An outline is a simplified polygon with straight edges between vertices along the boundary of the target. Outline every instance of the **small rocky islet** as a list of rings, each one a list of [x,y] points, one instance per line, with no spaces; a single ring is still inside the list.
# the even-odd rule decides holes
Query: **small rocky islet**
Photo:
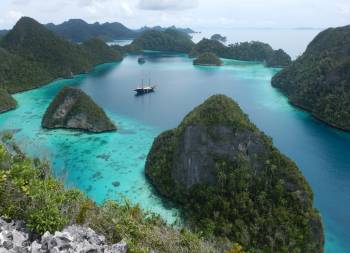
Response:
[[[322,224],[319,213],[313,206],[313,195],[312,190],[295,163],[279,152],[273,145],[271,139],[254,126],[233,100],[223,95],[216,95],[211,97],[187,115],[177,128],[163,133],[156,138],[147,159],[145,170],[146,175],[160,194],[176,202],[183,211],[188,222],[192,228],[205,234],[228,238],[234,242],[238,242],[250,252],[292,252],[297,251],[315,253],[323,252],[324,238]]]
[[[213,53],[207,52],[204,53],[199,55],[193,62],[194,65],[209,66],[220,66],[223,64],[221,60],[218,56]]]
[[[112,131],[118,130],[114,123],[110,120],[104,111],[87,95],[81,90],[77,88],[68,87],[64,87],[56,96],[51,103],[46,111],[42,120],[42,128],[55,129],[59,128],[74,129],[97,133]]]

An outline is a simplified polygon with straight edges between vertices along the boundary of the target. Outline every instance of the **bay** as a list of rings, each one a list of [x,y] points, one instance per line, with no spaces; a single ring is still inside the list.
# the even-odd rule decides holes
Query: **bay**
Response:
[[[326,253],[340,253],[349,252],[348,238],[350,238],[350,155],[350,134],[333,129],[316,120],[306,113],[290,105],[285,97],[270,85],[271,78],[280,69],[266,68],[260,63],[225,60],[225,67],[200,67],[192,65],[192,60],[185,55],[162,52],[145,52],[146,64],[140,66],[137,62],[138,56],[127,56],[122,63],[101,65],[88,75],[78,76],[71,80],[58,80],[42,88],[14,95],[19,104],[19,109],[0,115],[0,131],[11,130],[15,132],[14,138],[25,151],[35,156],[46,158],[52,162],[55,174],[69,186],[78,187],[99,203],[108,198],[121,199],[125,196],[135,203],[140,203],[144,209],[158,213],[170,223],[175,221],[179,216],[178,210],[158,197],[144,177],[144,164],[153,140],[160,132],[177,126],[187,113],[211,95],[221,93],[229,96],[236,100],[254,123],[267,134],[272,137],[277,147],[296,162],[311,185],[314,193],[316,207],[320,209],[326,229]],[[119,132],[94,135],[70,131],[58,130],[50,131],[40,128],[41,118],[50,101],[64,85],[77,86],[84,90],[103,108],[118,126]],[[156,93],[135,97],[132,90],[143,81],[157,85]]]

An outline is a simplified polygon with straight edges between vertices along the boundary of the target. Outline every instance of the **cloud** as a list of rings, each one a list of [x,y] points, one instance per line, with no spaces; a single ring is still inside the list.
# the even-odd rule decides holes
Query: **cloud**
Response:
[[[121,5],[121,7],[124,12],[127,16],[132,16],[133,14],[133,12],[129,5],[125,2],[122,2]]]
[[[6,18],[12,21],[16,21],[24,15],[21,12],[13,10],[11,10],[6,14]]]
[[[140,9],[147,10],[182,10],[194,8],[198,6],[198,0],[140,0],[138,6]]]

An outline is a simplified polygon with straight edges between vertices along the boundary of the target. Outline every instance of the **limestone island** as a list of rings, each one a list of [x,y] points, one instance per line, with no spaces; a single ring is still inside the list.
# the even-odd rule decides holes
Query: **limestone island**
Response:
[[[77,88],[64,87],[53,100],[46,111],[42,121],[42,127],[49,129],[63,128],[70,129],[74,129],[97,133],[110,131],[114,131],[117,129],[113,122],[109,119],[103,110],[86,94],[81,90]]]
[[[208,52],[206,52],[201,54],[193,61],[194,66],[195,65],[210,66],[220,66],[222,65],[222,61],[220,59],[216,54]]]
[[[5,90],[0,88],[0,113],[6,112],[8,111],[16,108],[17,104],[16,100]]]
[[[274,146],[271,139],[258,129],[248,118],[233,100],[223,95],[214,95],[187,115],[177,128],[163,133],[156,138],[147,159],[145,170],[146,175],[160,194],[174,201],[184,211],[185,220],[194,231],[200,231],[204,234],[228,239],[232,242],[238,242],[248,252],[259,252],[263,253],[278,252],[301,252],[318,253],[323,252],[324,238],[322,223],[319,213],[313,206],[313,193],[308,183],[295,163],[281,153]]]

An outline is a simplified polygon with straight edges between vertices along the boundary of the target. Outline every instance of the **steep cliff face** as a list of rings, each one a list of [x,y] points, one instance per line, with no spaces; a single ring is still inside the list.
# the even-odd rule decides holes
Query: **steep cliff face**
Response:
[[[215,185],[219,182],[216,173],[211,169],[215,167],[215,157],[226,157],[230,162],[234,162],[238,155],[242,154],[244,158],[251,163],[254,171],[259,171],[262,167],[257,158],[263,156],[267,155],[263,142],[257,134],[247,131],[236,132],[233,128],[223,125],[216,125],[211,128],[199,125],[189,125],[179,137],[178,142],[177,151],[175,155],[177,158],[172,169],[172,178],[176,181],[189,188],[197,184],[206,184]]]
[[[65,87],[59,93],[52,102],[46,112],[42,121],[42,126],[49,129],[58,128],[76,129],[99,133],[99,132],[112,131],[116,130],[116,127],[101,108],[87,95],[82,91],[80,89]]]
[[[183,209],[188,222],[192,228],[210,234],[227,237],[234,242],[238,242],[252,252],[323,252],[323,232],[321,219],[317,211],[312,207],[313,197],[311,189],[295,164],[279,152],[273,145],[270,139],[253,125],[235,102],[223,95],[217,95],[210,98],[187,115],[178,128],[163,133],[156,139],[148,156],[145,171],[151,182],[161,194],[175,201]]]

